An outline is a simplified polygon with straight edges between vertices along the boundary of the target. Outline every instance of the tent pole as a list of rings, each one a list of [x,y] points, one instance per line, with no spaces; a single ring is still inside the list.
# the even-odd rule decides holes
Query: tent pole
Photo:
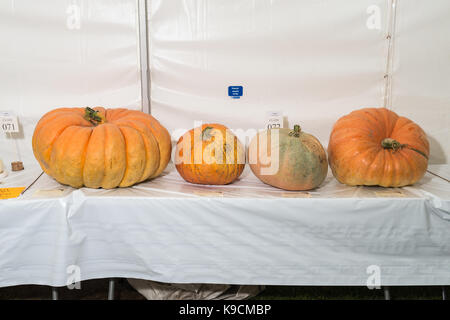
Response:
[[[140,67],[141,89],[141,98],[142,110],[144,113],[151,114],[150,97],[149,91],[150,85],[150,75],[148,61],[148,23],[147,4],[147,0],[138,0],[138,11],[139,33],[139,53]]]

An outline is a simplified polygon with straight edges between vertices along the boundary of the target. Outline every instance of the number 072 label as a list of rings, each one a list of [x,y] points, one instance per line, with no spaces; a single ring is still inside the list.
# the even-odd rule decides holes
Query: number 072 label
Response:
[[[5,133],[15,133],[19,132],[19,127],[18,123],[17,116],[16,116],[9,112],[4,112],[0,111],[0,130],[4,132]]]
[[[266,114],[266,129],[270,129],[283,128],[283,113],[279,111],[268,111]]]

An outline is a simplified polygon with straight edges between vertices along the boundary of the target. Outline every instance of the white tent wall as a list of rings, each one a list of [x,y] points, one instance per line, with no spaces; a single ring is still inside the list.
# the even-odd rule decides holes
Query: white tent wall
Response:
[[[345,1],[323,0],[282,1],[264,0],[257,1],[225,0],[208,1],[204,0],[171,1],[153,0],[150,10],[150,63],[152,88],[151,93],[152,113],[166,122],[171,130],[193,127],[195,120],[221,122],[233,129],[264,128],[267,110],[281,111],[287,116],[291,126],[296,123],[300,124],[304,131],[314,134],[325,144],[328,140],[332,125],[340,116],[362,106],[379,106],[383,104],[387,46],[386,36],[388,4],[387,0],[355,0]],[[228,86],[243,85],[243,95],[239,100],[228,97]],[[373,27],[370,20],[375,12],[379,22]]]
[[[450,41],[450,1],[445,0],[422,1],[418,0],[397,0],[397,16],[394,46],[393,80],[392,87],[392,109],[400,114],[413,119],[421,125],[427,133],[430,143],[430,163],[442,164],[449,163],[450,157]]]
[[[138,20],[136,0],[7,0],[1,0],[0,5],[0,111],[12,111],[18,116],[23,131],[12,139],[0,132],[0,158],[8,165],[19,158],[27,165],[35,163],[31,148],[31,138],[36,121],[46,112],[57,107],[85,106],[126,107],[136,109],[141,109]],[[15,142],[19,145],[19,155],[16,155]]]
[[[445,18],[450,8],[450,1],[422,1],[386,0],[305,0],[297,1],[267,0],[253,1],[231,0],[176,0],[172,1],[152,0],[149,15],[151,87],[151,112],[167,125],[175,138],[185,130],[192,128],[195,121],[223,123],[233,129],[264,128],[267,111],[282,111],[288,118],[290,126],[298,122],[305,131],[316,135],[326,148],[333,123],[341,116],[357,108],[386,106],[420,124],[430,137],[432,154],[430,163],[447,163],[449,158],[448,123],[449,101],[448,78],[450,73],[441,74],[450,67],[448,40],[449,20]],[[398,14],[399,37],[390,50],[388,36],[394,11]],[[244,93],[240,100],[228,97],[227,87],[242,84]],[[388,65],[388,56],[394,56],[395,68]],[[393,86],[385,87],[393,70]]]

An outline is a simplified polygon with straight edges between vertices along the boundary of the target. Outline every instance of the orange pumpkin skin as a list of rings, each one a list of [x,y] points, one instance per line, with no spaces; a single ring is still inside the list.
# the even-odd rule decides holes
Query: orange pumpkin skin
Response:
[[[60,108],[49,112],[43,116],[36,126],[32,140],[33,152],[42,169],[49,175],[59,182],[77,188],[85,186],[92,188],[104,188],[127,187],[150,178],[156,177],[166,166],[170,159],[171,145],[170,136],[166,129],[160,125],[158,121],[151,116],[138,111],[123,109],[105,109],[101,107],[91,108]]]
[[[342,183],[349,185],[366,185],[371,186],[376,185],[386,187],[399,187],[413,184],[422,178],[427,169],[429,152],[429,144],[425,132],[416,124],[407,118],[399,116],[394,112],[384,108],[366,108],[354,111],[338,120],[332,130],[328,147],[329,163],[334,176]]]
[[[184,134],[177,142],[175,157],[176,168],[180,175],[188,182],[197,184],[216,185],[222,185],[231,183],[237,179],[242,173],[245,165],[245,154],[243,146],[234,134],[225,126],[218,124],[205,124],[200,127],[192,129]]]

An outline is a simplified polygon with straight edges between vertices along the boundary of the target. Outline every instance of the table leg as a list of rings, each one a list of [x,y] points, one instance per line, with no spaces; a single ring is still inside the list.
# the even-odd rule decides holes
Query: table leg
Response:
[[[386,286],[382,288],[384,288],[384,294],[385,300],[391,300],[390,289],[390,288]]]
[[[109,281],[108,298],[108,300],[114,300],[115,281],[115,279],[114,278],[110,278]]]
[[[58,300],[58,289],[56,287],[52,287],[52,300]]]

